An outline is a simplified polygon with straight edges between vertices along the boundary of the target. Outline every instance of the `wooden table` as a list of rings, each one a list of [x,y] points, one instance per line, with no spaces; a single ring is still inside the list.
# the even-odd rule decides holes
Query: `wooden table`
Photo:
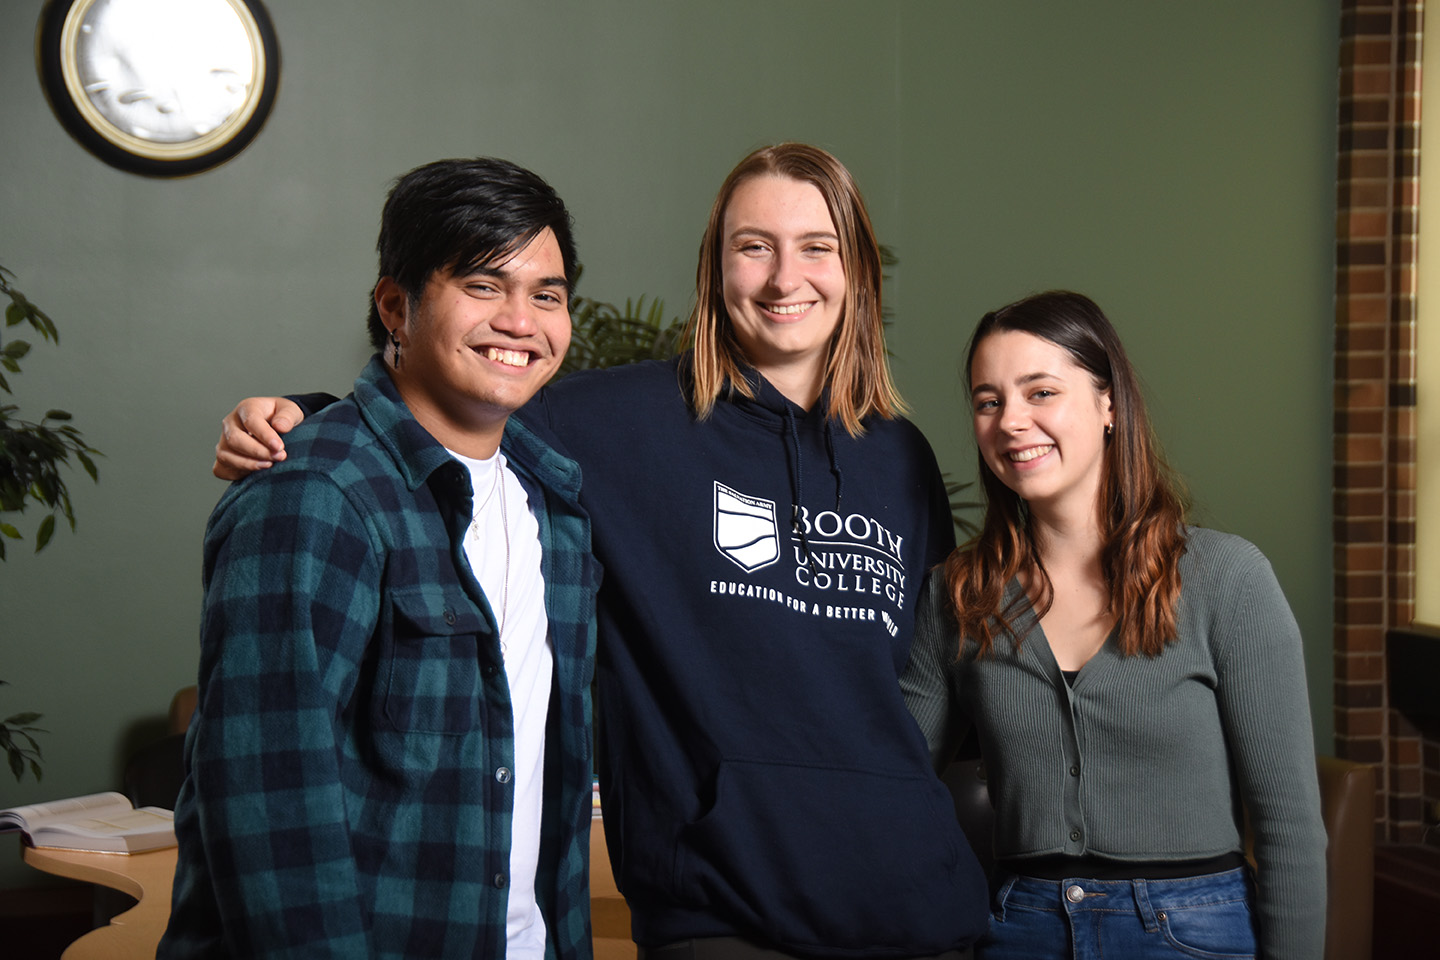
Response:
[[[112,919],[109,925],[95,930],[76,940],[62,955],[62,960],[152,960],[169,919],[171,891],[177,856],[176,848],[126,855],[24,847],[23,861],[45,872],[117,889],[139,900],[136,906]],[[602,825],[597,818],[591,832],[591,895],[595,960],[635,960],[636,948],[630,937],[630,915],[612,876]]]
[[[138,905],[112,919],[109,925],[92,931],[78,939],[62,954],[62,960],[122,960],[126,958],[153,958],[168,921],[171,903],[171,890],[177,857],[177,848],[171,848],[135,854],[96,853],[48,848],[24,847],[23,861],[43,871],[116,889],[137,899]]]

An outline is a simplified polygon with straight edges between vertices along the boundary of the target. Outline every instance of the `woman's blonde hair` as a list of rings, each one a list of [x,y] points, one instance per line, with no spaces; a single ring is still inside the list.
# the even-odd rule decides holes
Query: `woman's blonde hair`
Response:
[[[726,178],[714,202],[701,245],[697,274],[697,301],[686,330],[692,349],[693,405],[701,419],[708,417],[723,389],[754,396],[743,370],[750,365],[738,341],[724,303],[723,262],[725,248],[724,223],[726,208],[739,185],[762,175],[785,177],[814,185],[824,198],[839,239],[839,256],[847,279],[842,317],[829,346],[824,379],[829,391],[828,414],[854,437],[863,433],[862,420],[872,414],[891,419],[905,409],[890,375],[884,341],[881,302],[881,257],[862,195],[849,172],[830,152],[802,143],[784,143],[757,149],[742,160]]]

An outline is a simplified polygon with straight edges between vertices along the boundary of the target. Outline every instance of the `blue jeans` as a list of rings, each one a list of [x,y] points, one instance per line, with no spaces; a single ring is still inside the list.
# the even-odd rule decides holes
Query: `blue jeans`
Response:
[[[976,960],[1151,960],[1172,960],[1181,957],[1221,960],[1255,957],[1257,948],[1252,906],[1255,892],[1248,870],[1242,868],[1221,873],[1174,880],[1099,881],[1084,879],[1053,881],[1011,876],[997,892],[989,934],[976,945]]]

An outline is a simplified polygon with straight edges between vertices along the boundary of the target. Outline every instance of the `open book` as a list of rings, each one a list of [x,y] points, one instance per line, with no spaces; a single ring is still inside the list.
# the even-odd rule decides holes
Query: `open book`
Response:
[[[0,831],[20,830],[32,846],[103,852],[132,853],[176,846],[172,811],[156,807],[133,808],[129,800],[119,792],[110,792],[0,810]]]

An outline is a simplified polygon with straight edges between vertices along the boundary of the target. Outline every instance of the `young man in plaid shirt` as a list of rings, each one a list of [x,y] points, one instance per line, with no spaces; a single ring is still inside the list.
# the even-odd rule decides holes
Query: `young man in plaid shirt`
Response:
[[[286,460],[231,487],[213,513],[206,535],[199,707],[187,742],[187,777],[176,808],[179,855],[172,914],[160,957],[492,957],[507,960],[588,960],[590,947],[586,857],[590,819],[589,690],[593,669],[595,568],[587,517],[577,504],[579,469],[540,436],[510,418],[556,372],[570,341],[569,302],[576,262],[569,215],[556,193],[536,175],[505,161],[484,159],[431,163],[400,178],[386,202],[378,245],[381,263],[368,325],[377,351],[347,396],[289,434]]]

